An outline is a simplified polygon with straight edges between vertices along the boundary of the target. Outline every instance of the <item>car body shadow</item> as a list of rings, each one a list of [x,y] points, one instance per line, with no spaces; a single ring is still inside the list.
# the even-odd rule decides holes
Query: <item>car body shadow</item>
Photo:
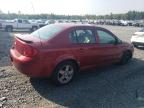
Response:
[[[112,65],[101,69],[93,70],[85,72],[82,72],[76,76],[74,80],[70,83],[64,86],[56,86],[51,83],[49,79],[36,79],[30,78],[30,81],[35,90],[44,98],[57,104],[65,107],[74,108],[91,108],[95,107],[100,108],[113,108],[111,107],[118,108],[124,107],[135,108],[136,104],[134,100],[131,99],[135,99],[135,95],[134,94],[136,89],[143,85],[144,85],[144,82],[141,82],[141,77],[144,78],[144,73],[140,70],[144,70],[143,63],[144,65],[144,60],[134,59],[132,61],[127,64],[122,66]],[[124,106],[122,106],[118,103],[123,103]],[[138,65],[137,67],[135,66]]]

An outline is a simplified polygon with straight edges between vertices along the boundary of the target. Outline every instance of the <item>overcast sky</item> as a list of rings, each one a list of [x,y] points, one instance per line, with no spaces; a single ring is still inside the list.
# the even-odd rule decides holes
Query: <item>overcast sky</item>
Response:
[[[0,0],[0,10],[1,10],[6,13],[9,11],[10,12],[18,13],[19,10],[20,12],[25,14],[28,13],[28,14],[41,13],[49,13],[71,15],[78,15],[93,14],[100,15],[112,13],[124,13],[130,10],[144,11],[144,0]],[[35,13],[33,10],[32,5],[32,3],[35,11]]]

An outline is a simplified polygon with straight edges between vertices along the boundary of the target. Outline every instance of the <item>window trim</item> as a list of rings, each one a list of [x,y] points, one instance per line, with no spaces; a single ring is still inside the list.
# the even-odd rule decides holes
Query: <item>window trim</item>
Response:
[[[70,37],[69,39],[71,44],[83,44],[81,45],[85,44],[84,45],[97,44],[97,37],[95,36],[95,32],[93,28],[77,28],[70,30],[69,35],[72,31],[73,32],[76,34],[76,41],[78,42],[74,43],[70,40]],[[95,41],[94,43],[79,43],[78,39],[77,36],[78,38],[76,31],[77,30],[88,30],[92,31],[92,36],[94,37]]]
[[[96,28],[96,33],[98,40],[98,44],[103,45],[112,45],[119,44],[117,43],[118,39],[113,33],[103,28]],[[108,43],[100,43],[99,37],[100,37],[97,31],[99,31],[97,30],[103,31],[109,34],[115,39],[115,43],[110,43],[112,44]]]

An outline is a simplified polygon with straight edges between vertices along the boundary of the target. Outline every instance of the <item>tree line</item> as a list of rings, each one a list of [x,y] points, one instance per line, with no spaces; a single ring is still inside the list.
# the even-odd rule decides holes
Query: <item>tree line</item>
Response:
[[[88,19],[94,19],[92,20],[97,19],[116,19],[121,20],[119,19],[128,20],[144,20],[144,12],[134,11],[130,11],[124,14],[114,14],[112,13],[108,15],[83,15],[85,16],[77,15],[64,15],[48,14],[21,14],[11,13],[7,13],[7,14],[2,12],[1,10],[0,13],[0,19],[4,19],[9,20],[17,18],[28,19],[69,19],[67,20],[73,19],[77,20]]]

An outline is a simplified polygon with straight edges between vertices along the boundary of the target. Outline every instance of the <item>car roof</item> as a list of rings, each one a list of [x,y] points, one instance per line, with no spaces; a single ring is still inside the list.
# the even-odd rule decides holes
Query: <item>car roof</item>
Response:
[[[57,23],[59,24],[54,24],[52,25],[60,26],[66,29],[74,27],[97,27],[95,25],[89,24],[78,24],[66,23]]]

